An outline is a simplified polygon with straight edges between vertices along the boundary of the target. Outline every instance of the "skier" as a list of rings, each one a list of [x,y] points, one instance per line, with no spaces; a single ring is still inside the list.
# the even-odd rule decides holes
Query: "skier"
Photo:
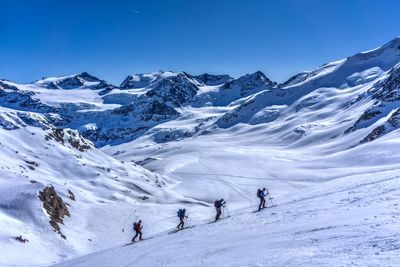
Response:
[[[226,201],[225,203],[224,199],[219,199],[221,200],[216,200],[214,203],[215,209],[216,207],[216,212],[217,212],[216,214],[215,221],[218,221],[222,213],[222,207],[225,207]]]
[[[184,228],[184,219],[189,217],[187,216],[186,215],[186,209],[179,209],[177,213],[177,217],[179,218],[180,222],[177,227],[178,230]]]
[[[142,237],[142,231],[143,225],[142,227],[142,222],[140,219],[138,222],[134,222],[134,230],[136,234],[135,235],[132,240],[132,242],[135,242],[136,237],[140,236],[139,237],[139,240],[143,240]]]
[[[266,204],[265,197],[266,196],[268,195],[268,190],[265,194],[266,188],[261,189],[263,190],[259,189],[258,189],[257,193],[257,197],[260,199],[260,203],[258,209],[259,212],[260,210],[265,208],[265,202]]]

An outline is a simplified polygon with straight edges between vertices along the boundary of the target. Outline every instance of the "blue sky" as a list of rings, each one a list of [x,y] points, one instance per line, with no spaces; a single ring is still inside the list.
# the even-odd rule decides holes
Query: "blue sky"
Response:
[[[372,0],[331,0],[292,0],[266,1],[248,0],[176,0],[108,1],[70,0],[26,1],[3,1],[0,19],[0,77],[19,82],[28,82],[46,76],[57,76],[85,71],[118,85],[129,74],[164,70],[185,71],[195,74],[206,72],[215,73],[226,73],[236,76],[260,70],[273,80],[282,81],[303,70],[310,70],[322,64],[382,45],[400,34],[399,21],[400,1]]]

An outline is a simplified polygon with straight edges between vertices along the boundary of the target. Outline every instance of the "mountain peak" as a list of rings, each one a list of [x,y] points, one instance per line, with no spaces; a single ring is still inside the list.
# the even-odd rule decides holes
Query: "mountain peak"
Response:
[[[120,88],[127,89],[134,89],[147,87],[160,79],[167,77],[176,76],[182,72],[177,72],[158,70],[159,71],[149,73],[137,74],[128,75],[126,79],[121,83]]]
[[[293,76],[288,80],[279,86],[283,88],[295,86],[301,86],[307,82],[317,83],[322,87],[343,87],[353,86],[368,82],[394,67],[398,63],[400,62],[400,37],[397,37],[389,42],[377,48],[355,54],[344,59],[324,64],[312,71],[308,71],[302,72]]]
[[[266,85],[272,87],[276,85],[276,83],[271,81],[272,80],[268,79],[264,73],[260,71],[256,71],[256,72],[244,75],[235,80],[232,81],[233,84],[236,80],[236,83],[243,84],[248,84],[253,86],[257,86]]]
[[[81,72],[83,73],[71,75],[56,77],[45,77],[40,80],[35,81],[33,84],[50,89],[76,89],[82,87],[89,89],[101,89],[106,87],[113,86],[111,84],[92,75],[86,72]]]
[[[77,75],[75,75],[75,76],[80,78],[86,81],[91,82],[97,82],[101,81],[100,79],[86,72],[83,72]]]
[[[377,48],[378,49],[393,49],[399,52],[400,52],[400,36],[397,36],[397,37],[393,39],[387,43],[383,45],[382,46]]]
[[[367,61],[379,57],[380,60],[384,63],[390,64],[389,68],[394,66],[400,59],[400,37],[396,37],[396,38],[381,46],[374,49],[355,54],[355,55],[348,57],[347,60],[352,61]]]

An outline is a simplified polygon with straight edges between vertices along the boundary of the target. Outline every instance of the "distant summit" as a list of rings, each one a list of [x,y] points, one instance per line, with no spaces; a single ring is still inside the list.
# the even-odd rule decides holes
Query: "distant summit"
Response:
[[[111,84],[107,82],[89,74],[86,72],[82,72],[82,73],[74,75],[67,76],[43,78],[40,80],[34,82],[34,84],[44,87],[48,89],[67,89],[65,90],[81,88],[90,89],[103,89],[112,86]]]

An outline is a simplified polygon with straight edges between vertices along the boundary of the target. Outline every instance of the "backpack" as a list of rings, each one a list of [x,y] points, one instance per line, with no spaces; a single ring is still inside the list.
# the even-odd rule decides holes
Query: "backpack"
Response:
[[[136,222],[134,222],[133,227],[134,231],[139,231],[140,229],[140,225]]]
[[[179,209],[177,213],[177,217],[181,218],[184,217],[184,213],[183,209]]]
[[[261,198],[262,196],[262,190],[258,189],[257,193],[257,197]]]
[[[221,200],[216,200],[214,203],[215,208],[221,208],[222,204]]]

